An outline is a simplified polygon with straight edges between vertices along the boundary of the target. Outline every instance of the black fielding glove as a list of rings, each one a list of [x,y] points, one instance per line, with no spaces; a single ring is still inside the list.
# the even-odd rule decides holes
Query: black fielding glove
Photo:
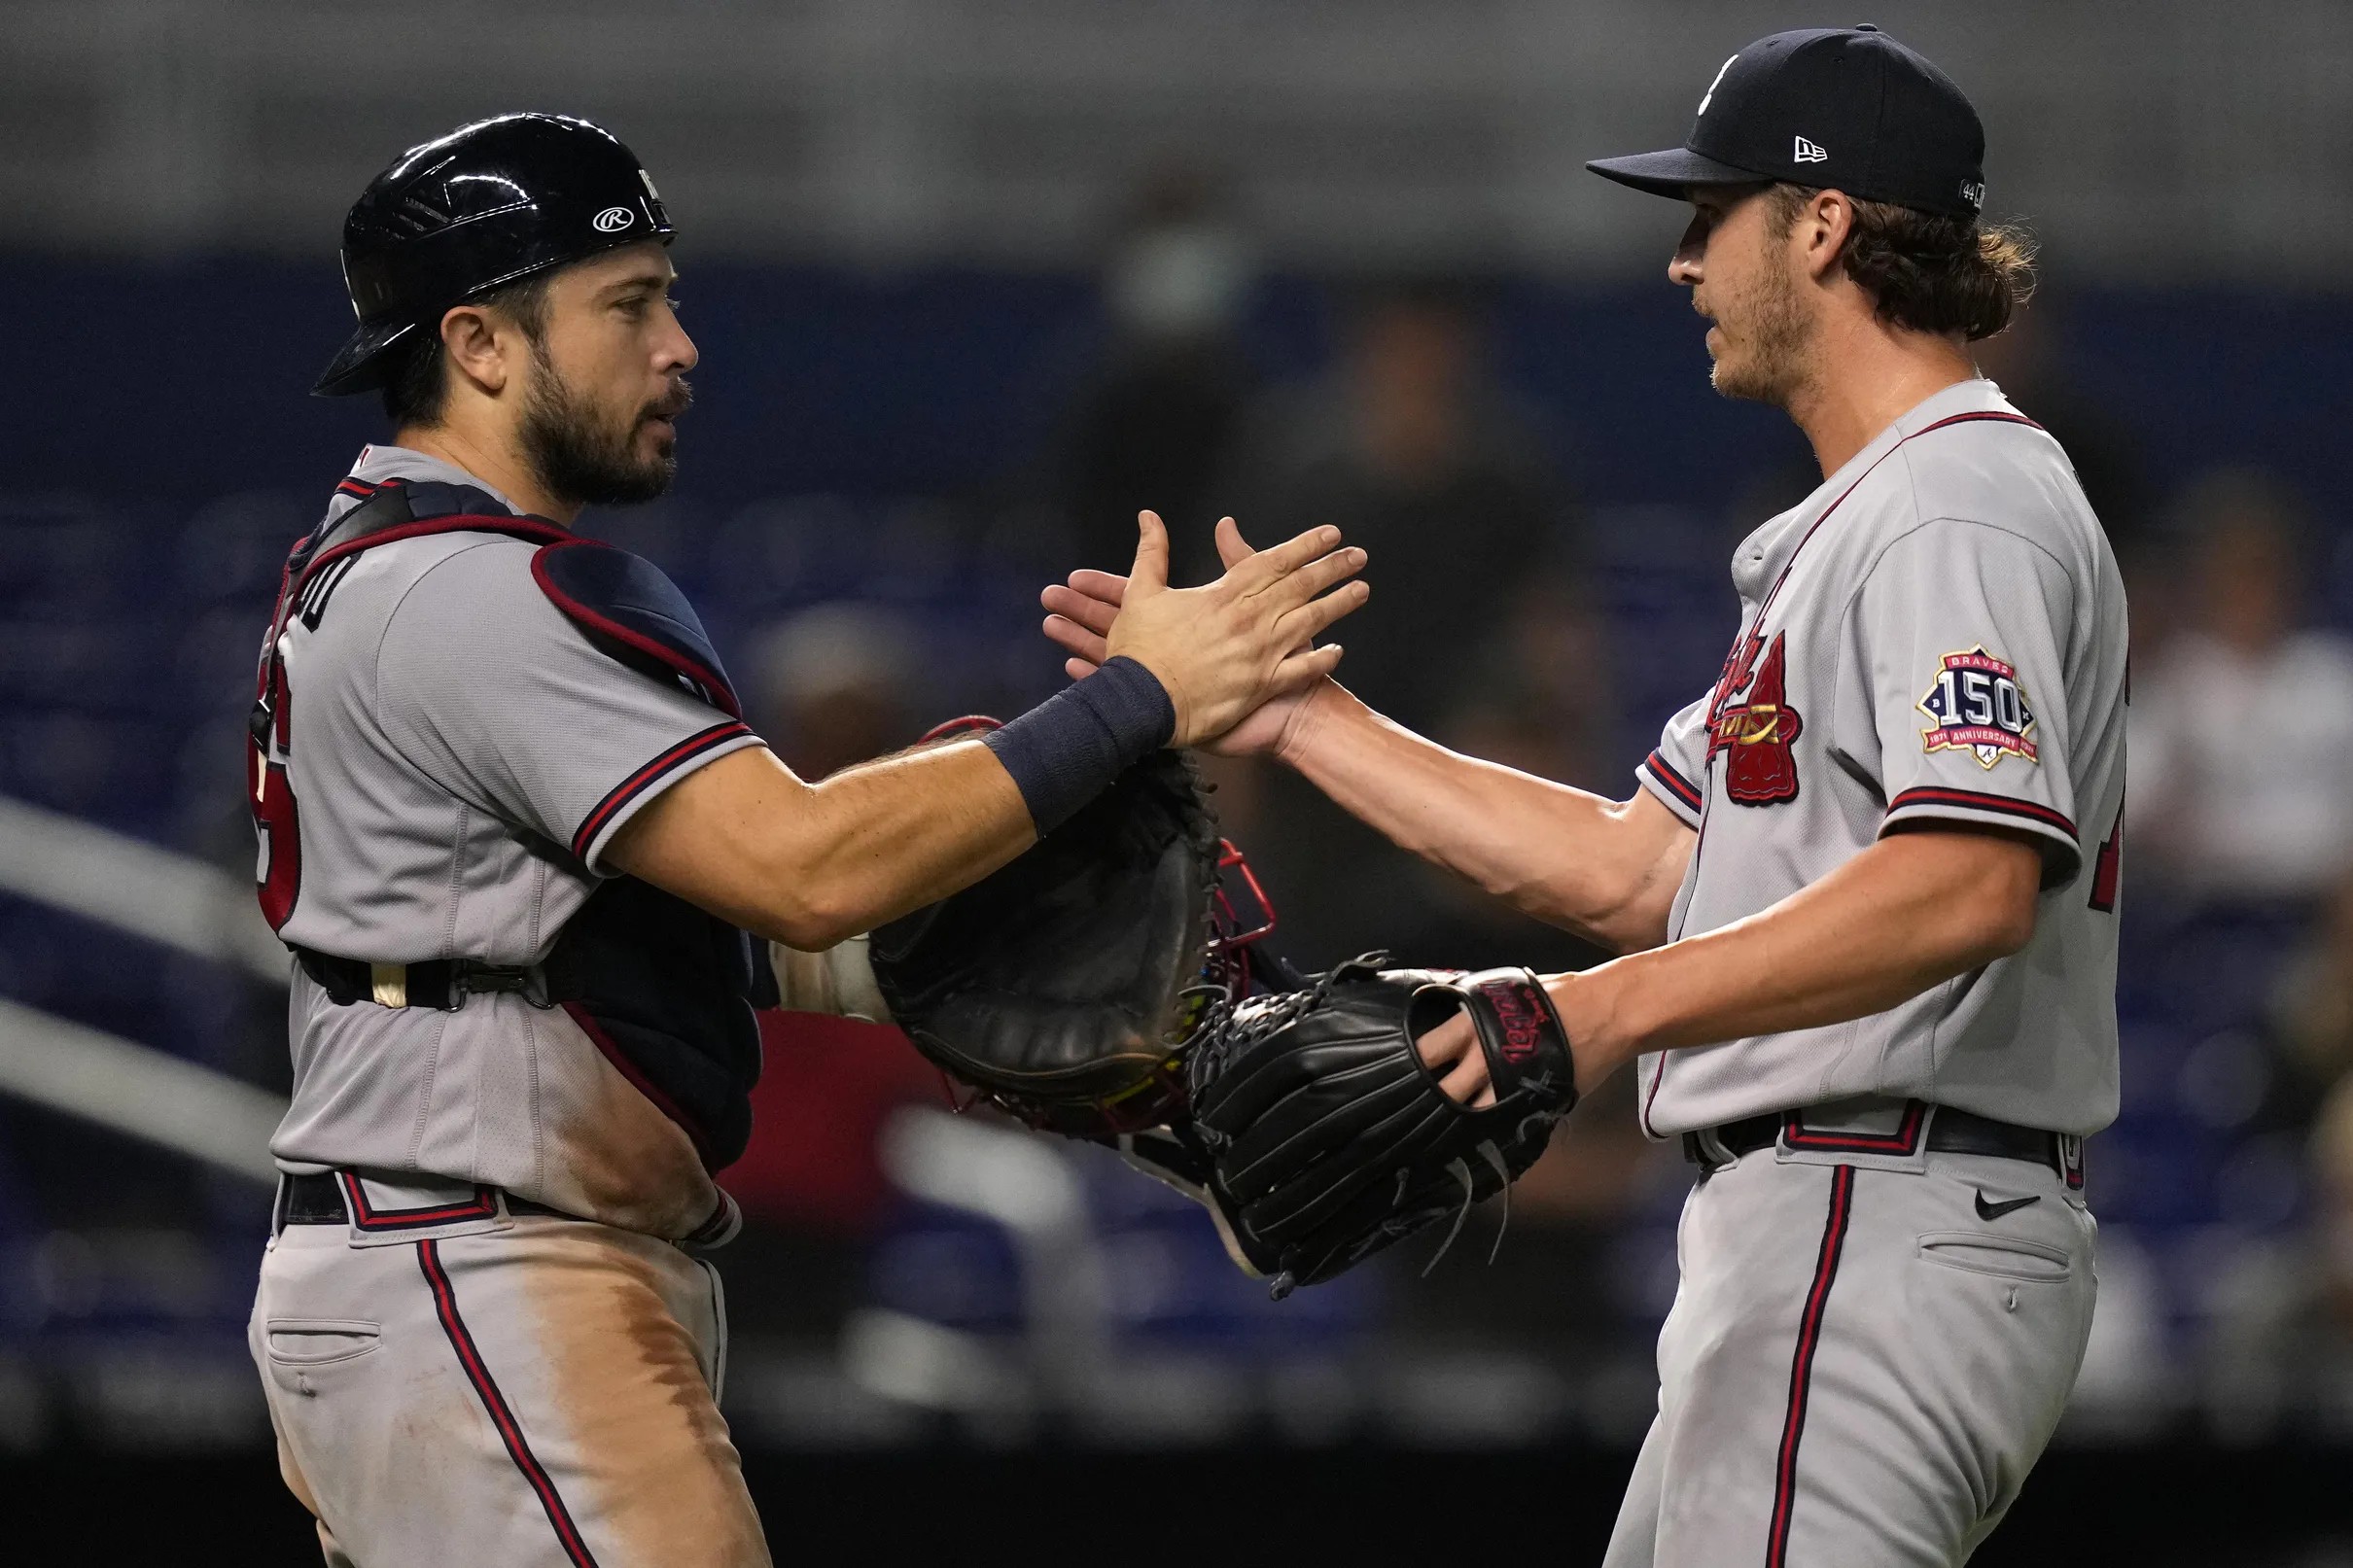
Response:
[[[1330,1278],[1394,1242],[1501,1191],[1530,1167],[1576,1098],[1570,1045],[1543,989],[1528,969],[1505,968],[1470,973],[1382,969],[1383,954],[1340,965],[1305,990],[1242,1001],[1216,1033],[1188,1055],[1195,1136],[1212,1166],[1207,1187],[1230,1249],[1252,1271],[1272,1276],[1275,1296]],[[1458,1011],[1469,1014],[1489,1067],[1496,1104],[1476,1110],[1453,1101],[1421,1060],[1414,1041]]]

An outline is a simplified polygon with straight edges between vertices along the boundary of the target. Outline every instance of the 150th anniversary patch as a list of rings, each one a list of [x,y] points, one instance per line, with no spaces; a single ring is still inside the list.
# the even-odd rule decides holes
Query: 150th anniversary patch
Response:
[[[1984,769],[1990,770],[2006,756],[2018,756],[2030,763],[2039,761],[2036,744],[2029,736],[2037,723],[2012,665],[1991,654],[1982,645],[1966,651],[1944,654],[1935,681],[1915,707],[1935,722],[1923,732],[1924,750],[1969,749]]]

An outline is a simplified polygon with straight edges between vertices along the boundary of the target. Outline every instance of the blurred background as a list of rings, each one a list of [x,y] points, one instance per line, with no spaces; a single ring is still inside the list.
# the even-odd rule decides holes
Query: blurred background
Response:
[[[1330,521],[1372,549],[1375,600],[1349,634],[1348,681],[1385,712],[1464,749],[1621,796],[1663,719],[1711,680],[1735,623],[1731,546],[1818,481],[1782,416],[1712,397],[1699,327],[1662,273],[1681,214],[1581,173],[1585,157],[1675,144],[1722,57],[1766,31],[1864,18],[1785,4],[1613,0],[0,0],[0,290],[16,356],[0,421],[0,1492],[31,1534],[266,1563],[316,1560],[275,1472],[242,1327],[267,1217],[265,1138],[287,1085],[282,954],[253,914],[240,749],[253,660],[284,554],[375,426],[373,401],[303,396],[349,324],[334,256],[342,209],[400,150],[486,113],[536,107],[598,118],[646,159],[678,224],[683,314],[704,356],[673,496],[582,526],[657,560],[696,598],[777,749],[809,776],[900,746],[951,714],[1020,709],[1059,683],[1035,593],[1077,565],[1124,566],[1139,505],[1166,513],[1198,573],[1220,511],[1262,540]],[[1967,7],[1883,0],[1869,17],[1942,63],[1988,122],[1989,212],[2042,237],[2046,288],[1982,365],[2069,449],[2128,575],[2136,658],[2123,974],[2124,1115],[2089,1151],[2103,1279],[2095,1341],[2061,1438],[1981,1561],[2353,1563],[2353,623],[2345,432],[2353,422],[2353,9],[2336,0],[1988,0]],[[736,1329],[726,1406],[777,1543],[935,1544],[1011,1525],[1052,1557],[1071,1489],[1100,1499],[1083,1536],[1132,1554],[1201,1529],[1266,1541],[1270,1510],[1341,1520],[1410,1496],[1578,1563],[1595,1559],[1655,1395],[1650,1346],[1674,1286],[1673,1225],[1690,1168],[1639,1136],[1621,1094],[1595,1096],[1501,1215],[1482,1213],[1424,1277],[1425,1243],[1279,1305],[1229,1268],[1200,1214],[1092,1152],[945,1113],[938,1079],[890,1031],[787,1015],[772,1021],[754,1148],[724,1179],[754,1221],[722,1262]],[[1281,950],[1311,968],[1375,946],[1436,964],[1580,965],[1595,956],[1402,860],[1280,772],[1221,766],[1217,803],[1279,908]]]

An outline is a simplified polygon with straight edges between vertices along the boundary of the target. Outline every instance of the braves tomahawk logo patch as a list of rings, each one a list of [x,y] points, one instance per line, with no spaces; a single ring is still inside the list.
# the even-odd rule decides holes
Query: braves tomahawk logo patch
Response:
[[[1933,684],[1915,707],[1934,721],[1923,733],[1924,751],[1970,749],[1984,768],[1990,770],[2006,756],[2017,756],[2031,764],[2039,761],[2037,745],[2030,737],[2037,722],[2013,666],[1979,645],[1969,650],[1945,654]]]
[[[1708,751],[1710,762],[1719,752],[1729,752],[1726,776],[1727,794],[1735,803],[1769,806],[1797,798],[1799,779],[1793,745],[1803,730],[1803,718],[1787,697],[1785,635],[1776,633],[1769,646],[1760,636],[1748,636],[1738,645],[1720,680],[1710,714]]]

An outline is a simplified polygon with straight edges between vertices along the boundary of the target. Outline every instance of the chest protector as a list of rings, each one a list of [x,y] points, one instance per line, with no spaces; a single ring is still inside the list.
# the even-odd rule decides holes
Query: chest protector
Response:
[[[527,995],[565,1010],[623,1075],[687,1133],[707,1169],[715,1172],[740,1157],[751,1131],[750,1094],[761,1070],[755,1009],[777,1005],[773,977],[753,935],[640,879],[621,874],[604,880],[563,928]],[[321,609],[338,564],[376,545],[434,533],[495,533],[536,543],[533,580],[595,647],[635,672],[685,691],[732,719],[741,706],[695,611],[660,570],[639,557],[509,509],[472,486],[393,481],[298,544],[289,559],[260,669],[251,729],[249,795],[265,852],[257,892],[274,929],[290,918],[299,887],[299,841],[286,771],[290,717],[281,641],[292,619]],[[367,963],[365,956],[344,954],[325,960]]]

